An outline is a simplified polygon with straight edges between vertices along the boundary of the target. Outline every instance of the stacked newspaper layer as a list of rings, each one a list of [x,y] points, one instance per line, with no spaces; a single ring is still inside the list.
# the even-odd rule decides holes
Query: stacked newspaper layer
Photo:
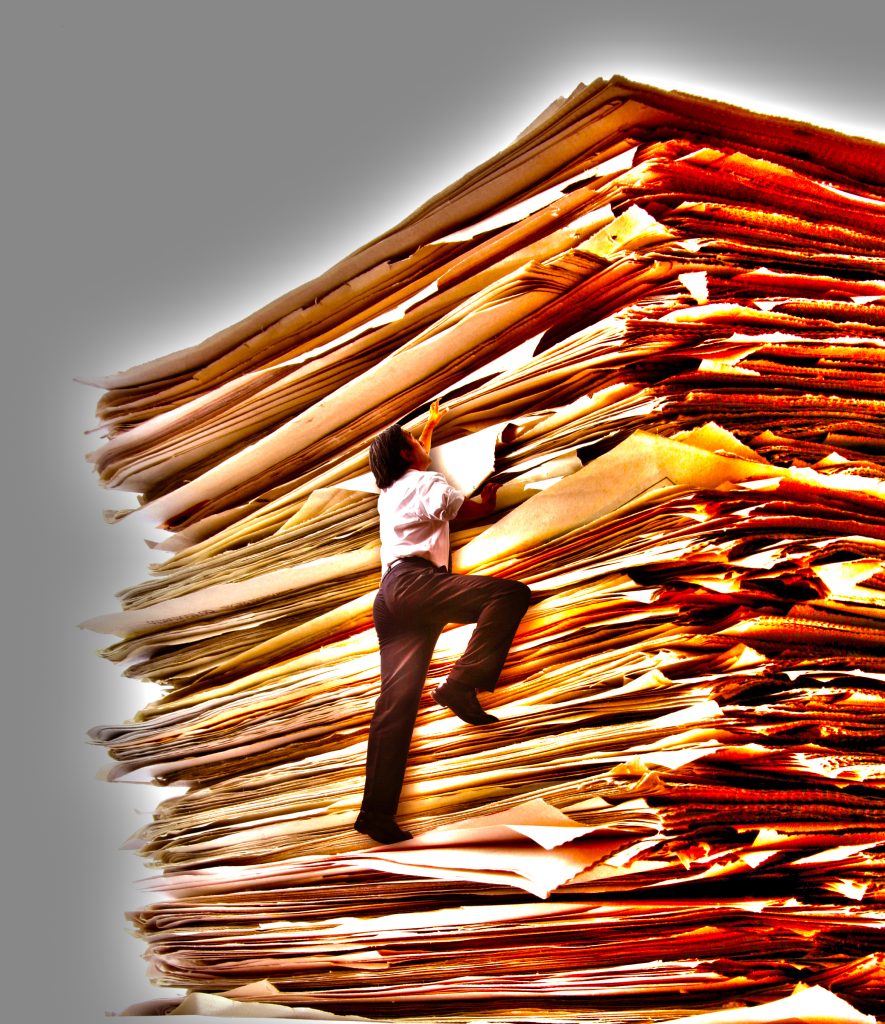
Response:
[[[884,1011],[885,724],[885,146],[616,78],[581,87],[543,113],[511,146],[338,265],[204,343],[98,382],[105,440],[91,458],[103,484],[139,494],[139,508],[115,512],[167,531],[152,578],[121,594],[122,608],[85,624],[112,637],[103,654],[163,691],[131,721],[92,730],[111,756],[107,777],[185,786],[132,841],[154,867],[161,900],[132,913],[156,981],[188,993],[139,1011],[429,1021],[867,1020]],[[455,570],[521,578],[534,592],[497,690],[485,701],[501,721],[492,728],[472,728],[423,698],[399,818],[415,839],[379,848],[352,830],[361,794],[367,727],[378,688],[378,655],[370,608],[379,580],[377,517],[366,452],[374,434],[394,421],[419,430],[434,398],[449,410],[435,433],[434,464],[467,494],[491,479],[502,485],[495,517],[454,534]],[[451,627],[438,642],[429,679],[442,680],[464,646],[471,627]]]

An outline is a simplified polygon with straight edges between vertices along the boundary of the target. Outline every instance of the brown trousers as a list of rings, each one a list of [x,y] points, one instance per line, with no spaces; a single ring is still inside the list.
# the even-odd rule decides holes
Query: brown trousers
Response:
[[[381,686],[370,726],[362,810],[394,817],[403,785],[409,748],[422,691],[433,650],[443,628],[450,623],[476,623],[471,640],[447,679],[481,691],[494,689],[518,625],[530,602],[530,589],[520,582],[489,576],[452,574],[420,558],[407,558],[393,564],[385,574],[373,606],[373,615],[380,646]]]

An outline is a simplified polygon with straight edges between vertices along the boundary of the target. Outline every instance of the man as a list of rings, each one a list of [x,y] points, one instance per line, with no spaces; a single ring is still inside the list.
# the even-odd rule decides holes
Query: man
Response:
[[[466,499],[440,474],[429,470],[431,434],[442,415],[435,401],[425,428],[418,440],[398,426],[389,427],[371,443],[369,463],[380,491],[378,506],[380,521],[382,581],[372,610],[380,647],[381,687],[370,726],[362,807],[354,828],[381,843],[396,843],[412,837],[395,819],[420,697],[434,647],[446,623],[477,623],[468,645],[446,680],[430,693],[434,700],[466,722],[478,726],[498,721],[480,706],[476,692],[494,689],[517,627],[529,604],[530,589],[520,582],[493,577],[454,574],[449,571],[449,523],[480,519],[494,511],[497,487],[487,484],[478,501]]]

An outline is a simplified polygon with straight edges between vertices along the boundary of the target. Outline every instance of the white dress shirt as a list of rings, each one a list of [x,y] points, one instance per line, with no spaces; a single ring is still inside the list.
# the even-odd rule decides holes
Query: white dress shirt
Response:
[[[380,493],[378,503],[380,527],[382,572],[386,570],[395,560],[412,556],[424,557],[437,566],[447,566],[449,558],[449,521],[455,517],[464,500],[464,496],[452,487],[442,475],[436,472],[410,469],[388,488]]]

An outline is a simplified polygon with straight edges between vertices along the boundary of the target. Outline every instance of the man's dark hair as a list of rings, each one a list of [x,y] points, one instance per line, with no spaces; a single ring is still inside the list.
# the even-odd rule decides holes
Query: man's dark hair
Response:
[[[369,449],[369,464],[377,486],[382,490],[388,488],[409,469],[409,465],[403,453],[410,448],[402,427],[396,424],[387,428],[374,439]]]

